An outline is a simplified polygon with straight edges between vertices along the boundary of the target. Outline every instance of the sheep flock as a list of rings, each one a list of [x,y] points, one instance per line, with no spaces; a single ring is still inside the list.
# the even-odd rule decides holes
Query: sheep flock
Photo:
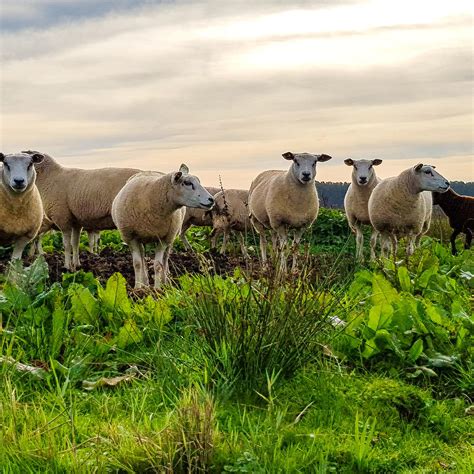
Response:
[[[315,182],[317,168],[333,158],[326,154],[285,152],[282,156],[289,165],[286,170],[268,170],[256,175],[248,189],[227,189],[223,187],[204,187],[183,163],[179,170],[145,171],[134,168],[104,168],[90,170],[66,167],[46,153],[28,150],[18,153],[0,155],[0,246],[13,245],[12,259],[21,259],[26,247],[30,242],[30,252],[42,252],[40,236],[51,229],[59,230],[64,238],[64,269],[75,272],[81,265],[79,258],[79,239],[82,229],[89,233],[90,252],[97,252],[100,230],[117,229],[132,253],[136,288],[149,287],[149,278],[145,260],[144,243],[155,245],[154,284],[156,289],[168,281],[168,261],[174,241],[179,235],[186,249],[191,248],[185,234],[190,226],[211,226],[211,247],[216,247],[218,237],[223,237],[220,253],[225,253],[230,235],[234,233],[238,236],[243,257],[249,256],[244,235],[254,229],[259,238],[262,265],[268,265],[268,235],[279,273],[286,274],[288,257],[292,256],[292,271],[297,269],[297,248],[304,234],[317,218],[320,206]],[[450,182],[429,165],[415,164],[394,177],[383,179],[376,176],[375,167],[383,168],[382,159],[347,159],[343,162],[352,168],[351,182],[343,202],[349,226],[356,237],[356,260],[363,261],[363,226],[371,227],[370,252],[371,259],[376,259],[378,242],[381,257],[397,257],[400,238],[406,239],[406,258],[412,255],[421,238],[430,228],[433,204],[438,204],[446,213],[454,230],[451,238],[452,252],[456,253],[455,238],[461,232],[466,234],[466,248],[470,247],[474,225],[474,198],[459,195],[450,189]]]

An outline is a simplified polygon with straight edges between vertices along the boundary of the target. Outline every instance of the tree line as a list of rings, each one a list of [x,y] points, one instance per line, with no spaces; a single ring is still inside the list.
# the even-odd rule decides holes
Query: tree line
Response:
[[[317,188],[320,201],[322,207],[343,209],[344,205],[344,197],[350,183],[346,182],[317,182]],[[451,188],[458,193],[463,195],[474,196],[474,182],[451,181]]]

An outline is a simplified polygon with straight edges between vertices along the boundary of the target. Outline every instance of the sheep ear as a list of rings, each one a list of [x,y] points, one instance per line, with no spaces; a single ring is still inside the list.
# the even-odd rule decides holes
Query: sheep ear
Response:
[[[287,160],[294,160],[294,154],[291,152],[286,152],[281,155]]]
[[[31,156],[33,162],[36,163],[41,163],[44,159],[44,155],[43,155],[39,153],[36,153]]]
[[[344,163],[348,166],[352,166],[354,165],[354,161],[351,159],[348,159],[344,160]]]
[[[418,164],[414,167],[414,169],[417,173],[418,172],[421,170],[424,165],[422,163],[420,163]]]
[[[180,182],[181,181],[183,177],[183,173],[180,171],[173,173],[172,178],[172,182],[176,184]]]
[[[320,154],[317,161],[321,162],[325,162],[331,160],[332,158],[332,157],[326,154]]]
[[[5,156],[4,154],[0,152],[0,162],[4,162]]]
[[[377,166],[381,164],[383,160],[381,159],[375,159],[373,160],[372,161],[372,165]]]
[[[179,169],[180,172],[184,174],[189,174],[189,169],[185,164],[181,164],[180,168]]]

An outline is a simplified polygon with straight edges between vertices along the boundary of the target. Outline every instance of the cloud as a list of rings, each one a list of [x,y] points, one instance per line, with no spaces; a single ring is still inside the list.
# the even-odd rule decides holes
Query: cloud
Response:
[[[267,1],[250,6],[249,2],[208,2],[192,3],[121,3],[119,8],[100,12],[91,7],[91,14],[45,27],[38,19],[32,27],[2,34],[4,64],[2,82],[2,148],[8,151],[30,147],[48,151],[70,165],[92,167],[100,165],[133,165],[165,170],[187,159],[196,173],[201,172],[214,183],[218,173],[244,187],[260,169],[286,166],[279,157],[286,150],[324,152],[336,157],[325,168],[329,174],[345,173],[341,158],[378,156],[400,166],[403,161],[430,158],[464,163],[472,157],[472,134],[470,20],[462,15],[463,1],[452,6],[408,9],[408,2],[385,10],[386,2],[299,2],[288,8],[285,2]],[[31,4],[35,16],[44,15]],[[466,178],[466,172],[449,178]]]

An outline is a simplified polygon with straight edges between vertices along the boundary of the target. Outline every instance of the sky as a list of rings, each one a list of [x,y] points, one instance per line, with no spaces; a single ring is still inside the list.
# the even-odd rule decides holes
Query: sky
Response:
[[[468,0],[327,0],[323,1],[243,0],[162,1],[116,0],[0,0],[1,111],[0,148],[6,154],[29,148],[46,152],[66,166],[89,168],[108,166],[130,166],[169,172],[186,163],[205,185],[247,188],[258,173],[266,169],[286,169],[289,163],[280,156],[286,151],[330,154],[334,159],[318,166],[318,181],[349,181],[351,170],[343,164],[343,159],[378,158],[385,160],[376,170],[380,177],[392,176],[417,163],[433,164],[447,179],[474,181],[473,121],[473,8]]]

